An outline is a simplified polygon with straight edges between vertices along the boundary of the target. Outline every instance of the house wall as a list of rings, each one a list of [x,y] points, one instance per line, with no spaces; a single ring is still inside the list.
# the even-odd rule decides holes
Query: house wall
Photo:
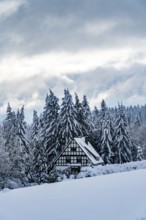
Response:
[[[65,150],[59,158],[56,163],[57,166],[65,166],[70,164],[74,164],[75,166],[75,164],[83,166],[87,166],[91,165],[91,161],[88,158],[84,152],[80,147],[75,141],[74,139]]]

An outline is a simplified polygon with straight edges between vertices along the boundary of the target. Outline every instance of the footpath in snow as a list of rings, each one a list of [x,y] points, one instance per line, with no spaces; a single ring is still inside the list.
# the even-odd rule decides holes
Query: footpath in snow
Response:
[[[5,190],[0,192],[0,220],[48,220],[46,219],[54,220],[145,220],[144,216],[146,209],[146,169],[134,171],[88,178],[49,184],[42,184],[44,185],[18,189],[9,191]]]

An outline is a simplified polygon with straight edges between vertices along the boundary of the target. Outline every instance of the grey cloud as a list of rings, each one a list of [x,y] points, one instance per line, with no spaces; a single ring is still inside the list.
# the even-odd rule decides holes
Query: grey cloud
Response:
[[[1,93],[0,100],[0,108],[3,108],[6,103],[10,102],[10,105],[12,102],[12,107],[16,108],[15,110],[23,105],[23,104],[26,105],[26,112],[29,117],[32,113],[33,109],[35,109],[41,112],[44,106],[45,100],[46,95],[50,88],[51,89],[52,89],[61,100],[62,97],[64,88],[66,88],[70,86],[70,82],[69,84],[64,78],[58,77],[51,77],[46,78],[41,72],[41,77],[40,79],[40,75],[32,77],[28,79],[23,79],[12,81],[5,81],[1,83],[0,84],[0,95]],[[33,94],[37,94],[36,101],[39,101],[31,107],[27,107],[27,104],[31,103],[34,99]],[[15,104],[16,101],[16,106]]]
[[[146,66],[144,65],[139,65],[135,64],[133,66],[119,70],[112,68],[97,68],[96,70],[84,73],[83,75],[76,74],[71,76],[71,78],[75,80],[75,87],[74,87],[79,94],[81,98],[83,94],[87,94],[89,100],[95,99],[96,100],[99,95],[102,94],[106,93],[109,95],[104,99],[106,100],[108,105],[110,106],[114,106],[119,102],[123,102],[123,104],[128,105],[135,105],[139,104],[143,105],[145,104],[146,84]],[[95,106],[96,104],[99,108],[100,107],[99,103],[95,101]]]
[[[73,0],[26,0],[26,4],[21,5],[16,12],[5,18],[0,18],[0,46],[1,50],[0,57],[3,58],[8,55],[22,55],[31,59],[31,55],[38,55],[42,53],[64,51],[70,52],[91,49],[101,50],[111,48],[122,48],[128,46],[137,46],[142,40],[146,40],[146,30],[145,26],[146,14],[146,0],[103,0]],[[100,94],[105,93],[109,94],[106,99],[108,105],[113,106],[119,101],[123,101],[125,105],[136,104],[144,104],[146,89],[146,66],[135,64],[135,65],[119,70],[105,66],[89,72],[68,74],[53,77],[49,77],[40,73],[38,76],[12,81],[6,81],[0,84],[0,109],[8,101],[15,99],[21,103],[24,101],[31,102],[32,94],[38,93],[38,102],[35,107],[41,111],[46,94],[51,88],[60,99],[63,95],[63,88],[69,88],[72,93],[77,92],[81,98],[83,94],[87,94],[89,101],[94,99],[96,105],[96,99]],[[145,51],[139,51],[133,54],[127,62],[132,63],[145,58]],[[30,107],[26,112],[31,112],[33,107]],[[95,27],[99,33],[94,32]],[[100,28],[105,25],[105,29]],[[110,64],[112,65],[113,60]]]
[[[1,47],[1,53],[17,53],[34,54],[47,52],[53,50],[65,50],[70,51],[79,50],[87,48],[98,48],[115,46],[119,47],[122,45],[131,44],[131,38],[145,38],[146,34],[145,24],[146,16],[146,2],[141,0],[140,1],[122,0],[124,1],[116,0],[108,1],[95,0],[91,1],[85,0],[75,1],[67,0],[42,0],[44,1],[36,0],[29,0],[26,4],[21,6],[17,12],[4,20],[0,21],[1,35],[0,45]],[[97,36],[87,32],[84,29],[86,24],[93,25],[93,24],[98,25],[101,21],[101,24],[112,22],[118,22],[115,26],[106,32],[102,33]],[[20,40],[14,40],[15,38]]]
[[[105,99],[108,106],[115,106],[118,102],[122,102],[126,105],[130,105],[145,104],[146,84],[146,66],[139,65],[135,64],[129,68],[124,68],[118,71],[113,68],[97,68],[96,70],[79,74],[74,73],[61,76],[51,76],[47,77],[42,74],[28,79],[24,79],[13,81],[7,81],[0,84],[0,94],[2,94],[0,98],[0,110],[9,100],[10,104],[12,101],[12,106],[16,104],[15,108],[19,108],[22,104],[26,104],[26,110],[27,120],[31,121],[32,111],[34,109],[38,110],[38,112],[42,112],[44,105],[44,101],[47,93],[51,88],[55,94],[60,98],[60,103],[63,96],[63,90],[68,87],[72,94],[76,91],[82,101],[82,95],[86,94],[90,103],[94,100],[94,105],[100,108],[100,103],[97,99],[100,94],[103,99],[102,94],[106,93],[108,95]],[[29,105],[32,101],[37,102],[32,105],[33,106]],[[32,95],[37,93],[38,95],[36,98]]]

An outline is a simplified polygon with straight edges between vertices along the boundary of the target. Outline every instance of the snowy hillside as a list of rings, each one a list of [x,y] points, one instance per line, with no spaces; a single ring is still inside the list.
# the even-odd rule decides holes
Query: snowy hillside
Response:
[[[128,172],[108,175],[62,182],[60,183],[48,184],[9,191],[5,190],[0,193],[0,219],[3,220],[48,220],[46,219],[55,220],[125,220],[139,220],[143,219],[146,208],[146,169]]]
[[[124,172],[129,171],[142,169],[146,169],[146,160],[144,160],[140,161],[132,162],[120,164],[108,164],[103,166],[101,165],[93,167],[84,167],[82,168],[80,173],[78,174],[77,178],[82,178],[96,176],[109,174],[116,173]]]

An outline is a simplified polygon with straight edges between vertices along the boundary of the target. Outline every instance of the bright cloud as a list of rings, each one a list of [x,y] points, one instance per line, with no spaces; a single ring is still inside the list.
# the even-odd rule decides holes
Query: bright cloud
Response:
[[[14,109],[16,109],[24,104],[29,117],[34,109],[41,111],[43,107],[46,93],[51,88],[60,99],[63,95],[63,88],[69,88],[72,93],[77,92],[81,98],[86,94],[92,107],[96,104],[99,108],[101,100],[104,98],[109,106],[116,105],[120,100],[127,105],[136,104],[145,104],[146,89],[146,31],[145,27],[146,13],[145,14],[146,5],[145,1],[127,0],[120,1],[116,0],[107,1],[97,0],[87,1],[89,0],[72,1],[64,0],[60,1],[56,0],[28,0],[6,0],[0,2],[0,27],[1,31],[0,46],[1,50],[0,57],[0,114],[4,114],[8,100]]]
[[[105,34],[114,28],[118,25],[118,23],[114,21],[106,21],[108,20],[105,21],[90,23],[85,24],[84,29],[85,33],[91,34],[92,35],[99,36]]]
[[[10,81],[22,79],[30,78],[36,75],[45,76],[48,78],[55,75],[62,77],[63,74],[83,73],[95,69],[98,67],[103,67],[108,68],[110,67],[118,69],[131,66],[135,63],[141,63],[146,64],[146,54],[141,58],[134,58],[140,52],[134,48],[123,48],[111,49],[113,48],[105,50],[90,50],[80,51],[76,53],[63,52],[43,54],[35,56],[27,57],[19,56],[15,55],[6,57],[0,60],[0,82],[6,81]]]
[[[77,53],[52,53],[37,55],[30,58],[16,55],[6,57],[0,60],[0,91],[2,95],[1,102],[5,103],[1,107],[0,112],[3,112],[7,102],[10,101],[15,110],[16,109],[23,104],[28,111],[32,111],[32,109],[43,109],[42,94],[44,99],[48,89],[52,89],[60,98],[63,93],[63,89],[67,87],[71,89],[72,93],[75,91],[78,92],[81,98],[85,93],[89,97],[91,106],[100,106],[101,100],[104,99],[111,105],[115,104],[119,101],[123,101],[125,94],[136,91],[141,89],[137,85],[135,90],[132,86],[138,81],[137,71],[135,67],[135,72],[130,73],[130,67],[135,63],[139,63],[142,61],[135,55],[140,53],[132,48],[123,48],[121,49],[113,49],[97,51],[95,50],[81,51]],[[126,104],[131,103],[134,98],[130,99],[128,94],[127,99]],[[140,82],[140,86],[145,82],[144,77]],[[138,103],[138,95],[133,103]],[[103,68],[102,72],[98,71],[98,68]],[[141,104],[143,99],[144,98],[139,98]],[[110,70],[114,68],[114,73]],[[143,62],[145,59],[144,54],[143,56]],[[92,73],[97,70],[97,73]]]
[[[9,16],[17,11],[20,6],[26,2],[23,0],[6,0],[1,2],[0,3],[0,16]]]

